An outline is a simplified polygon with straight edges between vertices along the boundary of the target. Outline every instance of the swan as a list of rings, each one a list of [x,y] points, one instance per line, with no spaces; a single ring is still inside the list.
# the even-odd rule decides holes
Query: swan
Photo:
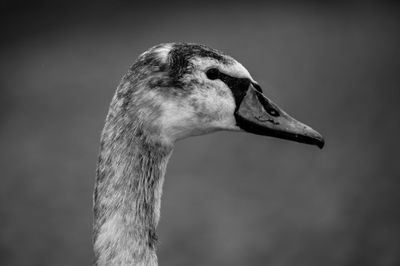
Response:
[[[166,43],[154,46],[139,56],[128,72],[122,79],[112,99],[101,136],[93,200],[94,206],[93,242],[95,265],[127,265],[154,266],[158,265],[156,253],[157,236],[156,229],[160,216],[160,203],[166,167],[176,141],[191,136],[200,135],[220,130],[243,131],[261,135],[276,137],[323,147],[324,139],[318,132],[291,117],[265,96],[260,86],[243,66],[233,58],[221,52],[203,45],[188,43]]]

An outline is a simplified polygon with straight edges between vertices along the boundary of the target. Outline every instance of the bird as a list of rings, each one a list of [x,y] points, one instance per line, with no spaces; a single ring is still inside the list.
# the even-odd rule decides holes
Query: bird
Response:
[[[158,240],[156,230],[160,217],[160,207],[163,183],[167,165],[176,141],[192,136],[197,136],[221,130],[230,131],[241,131],[266,136],[280,138],[323,147],[324,140],[321,134],[290,116],[266,96],[260,86],[251,76],[244,66],[230,56],[220,51],[201,44],[175,42],[177,43],[163,43],[152,47],[140,55],[122,78],[111,101],[100,140],[100,145],[93,198],[93,209],[94,213],[93,232],[94,265],[125,265],[158,266],[156,247]]]

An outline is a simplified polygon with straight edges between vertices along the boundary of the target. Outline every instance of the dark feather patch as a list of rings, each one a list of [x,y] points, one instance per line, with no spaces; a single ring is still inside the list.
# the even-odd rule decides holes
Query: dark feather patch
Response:
[[[224,64],[228,63],[226,58],[223,53],[203,45],[182,43],[176,43],[173,47],[169,54],[169,75],[171,79],[174,86],[179,87],[182,85],[180,82],[181,77],[190,70],[190,60],[194,57],[212,58]]]
[[[149,228],[148,235],[148,246],[152,249],[154,249],[158,241],[158,237],[154,228],[150,229]]]

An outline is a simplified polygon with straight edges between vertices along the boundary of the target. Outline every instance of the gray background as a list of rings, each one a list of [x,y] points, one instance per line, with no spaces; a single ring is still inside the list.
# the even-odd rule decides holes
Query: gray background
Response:
[[[314,2],[291,3],[267,2],[171,2],[160,4],[154,1],[136,2],[49,2],[3,1],[1,5],[0,124],[1,181],[0,186],[0,265],[89,265],[92,260],[91,240],[92,206],[92,193],[100,134],[109,103],[119,80],[140,53],[159,42],[182,41],[202,43],[226,52],[245,65],[269,97],[298,119],[312,126],[325,136],[327,144],[323,151],[311,146],[248,134],[223,132],[185,140],[177,144],[168,168],[164,190],[161,221],[158,230],[160,241],[158,252],[160,265],[400,265],[400,189],[398,156],[400,127],[399,120],[400,8],[392,3],[356,2],[318,4]]]

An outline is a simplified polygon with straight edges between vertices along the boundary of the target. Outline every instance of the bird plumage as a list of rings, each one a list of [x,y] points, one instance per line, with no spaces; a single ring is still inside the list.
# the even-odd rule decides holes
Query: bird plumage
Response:
[[[111,102],[102,134],[94,194],[94,248],[96,265],[157,265],[156,246],[157,241],[156,228],[159,220],[162,189],[167,162],[172,152],[175,141],[191,136],[203,134],[219,130],[246,131],[266,135],[275,135],[303,142],[321,145],[322,137],[313,130],[291,118],[263,95],[261,89],[243,66],[231,57],[220,52],[202,45],[181,43],[169,43],[155,46],[139,56],[119,85]]]

